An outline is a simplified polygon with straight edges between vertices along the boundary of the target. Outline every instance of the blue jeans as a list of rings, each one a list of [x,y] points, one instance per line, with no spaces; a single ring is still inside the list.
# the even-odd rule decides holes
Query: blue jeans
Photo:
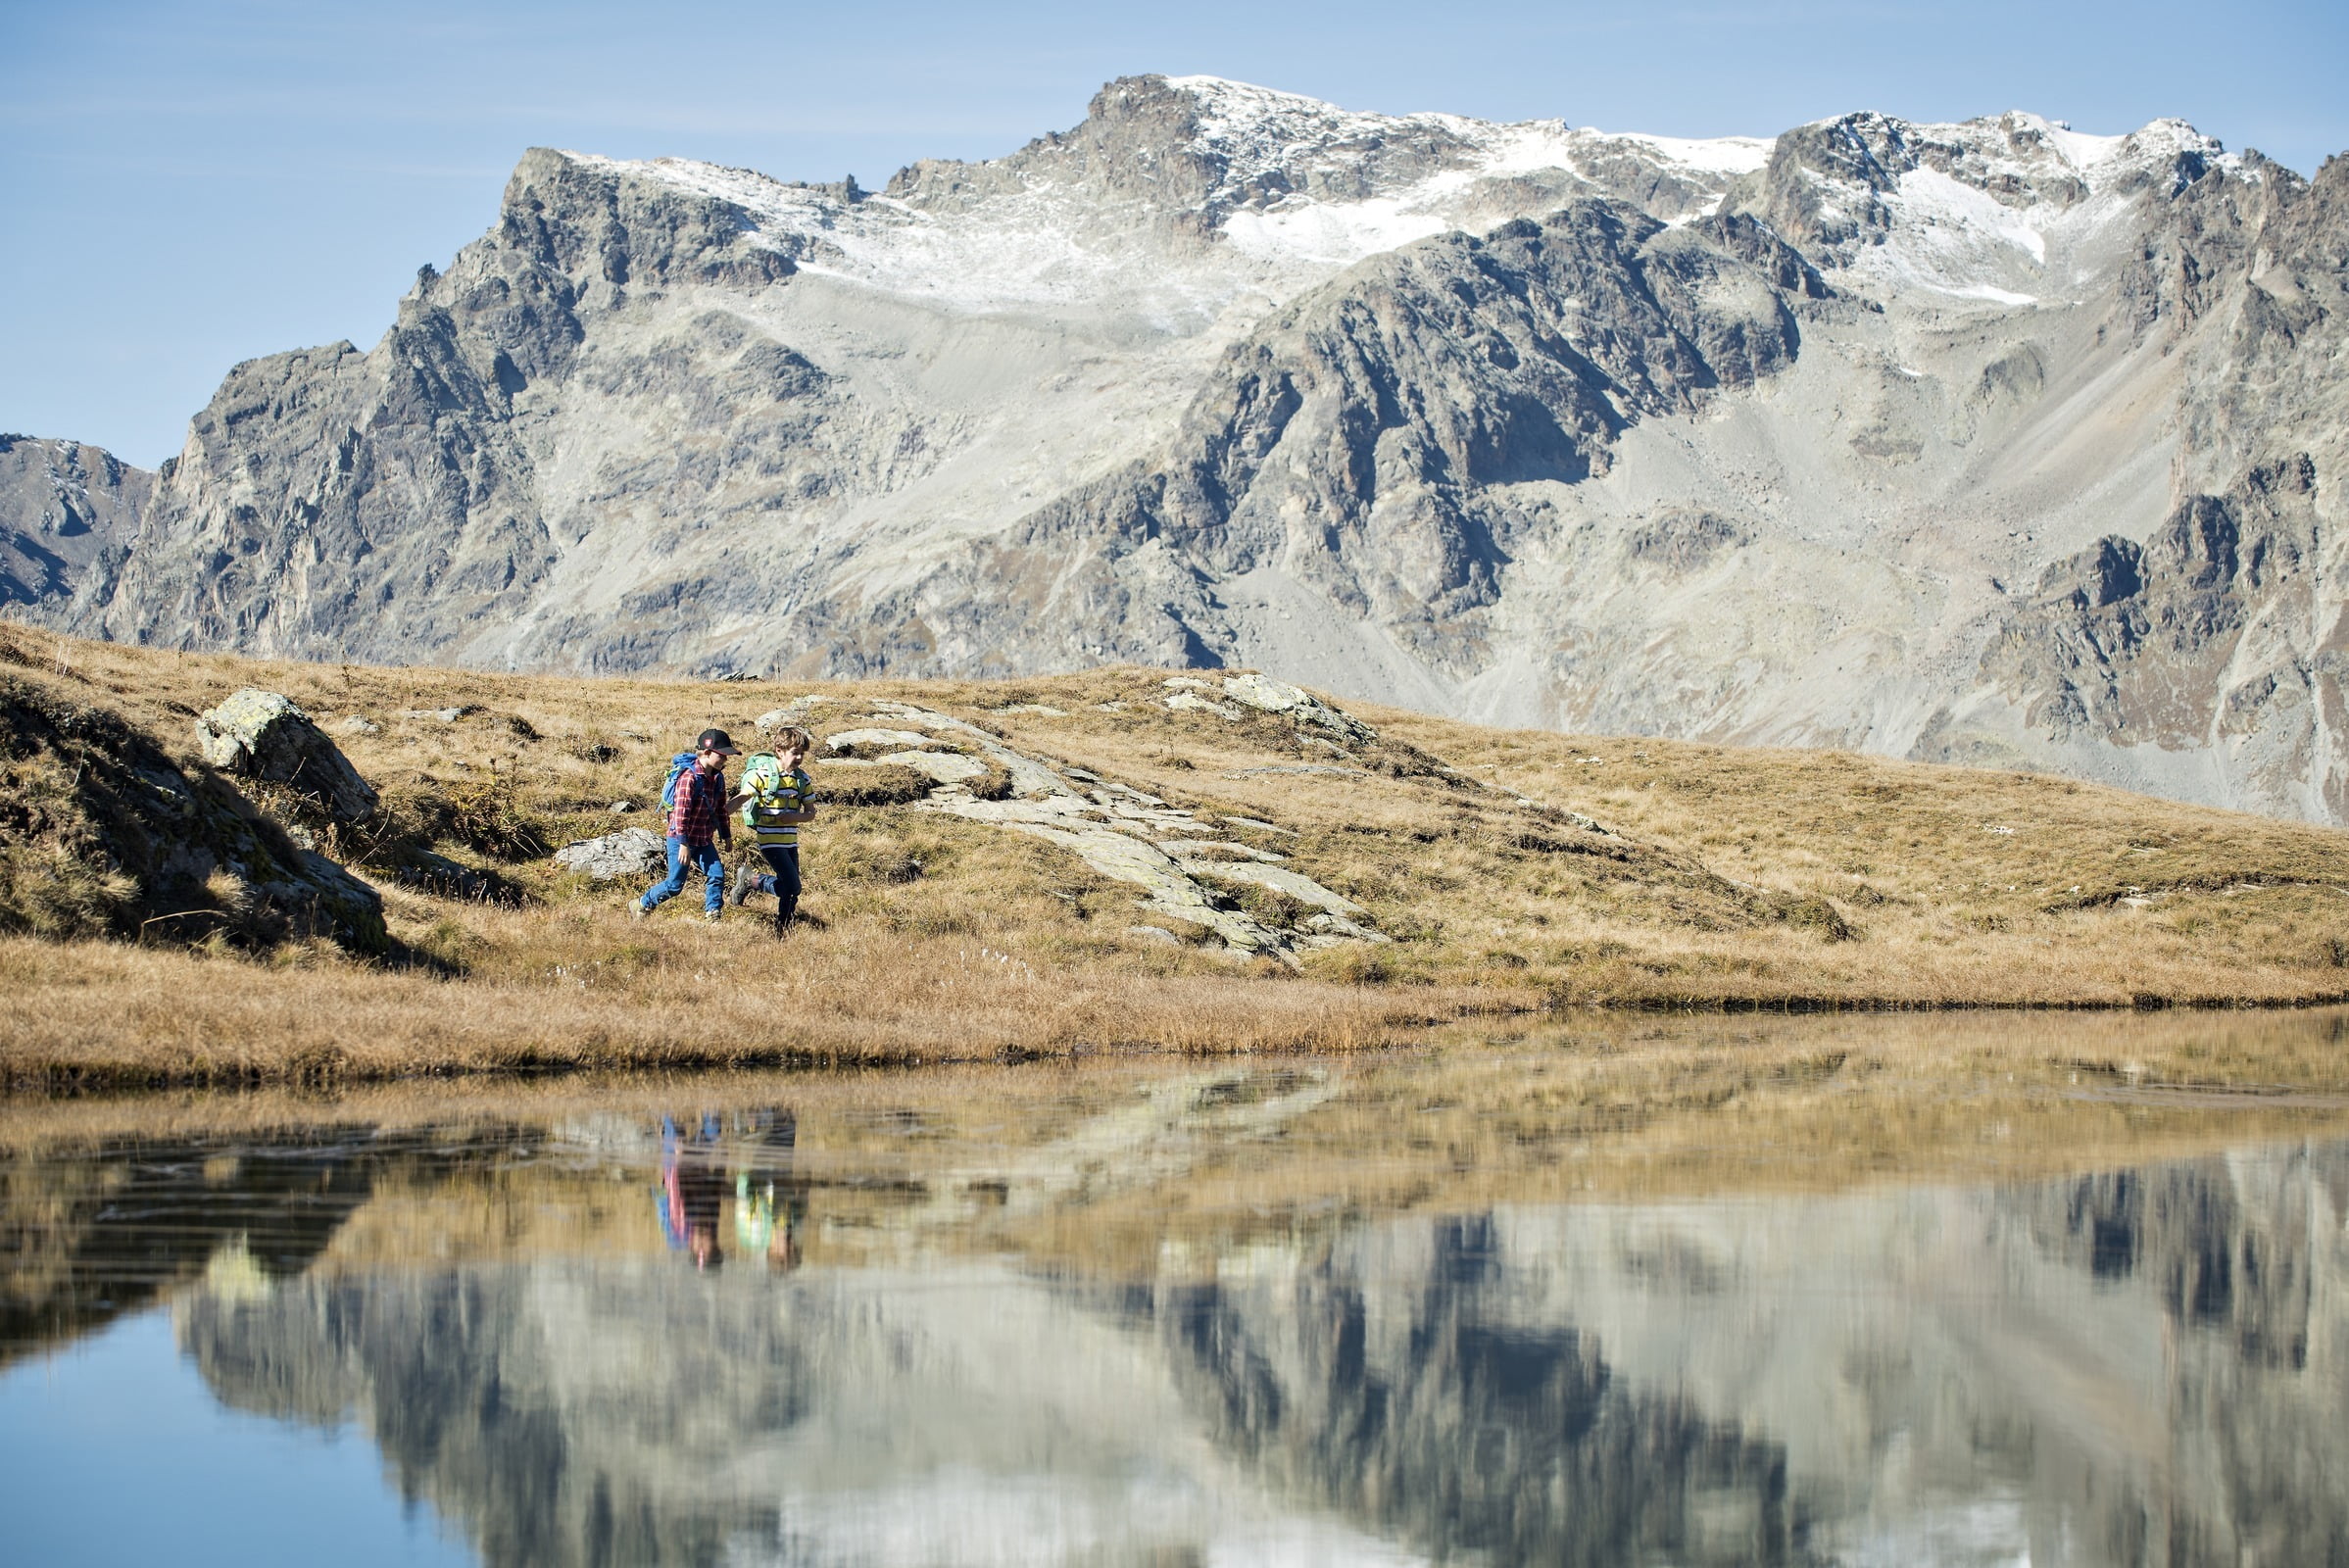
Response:
[[[688,845],[679,837],[669,836],[666,841],[670,870],[666,878],[647,891],[641,898],[642,906],[651,909],[682,892],[691,869],[698,867],[706,878],[706,910],[716,915],[722,907],[724,867],[715,844]]]

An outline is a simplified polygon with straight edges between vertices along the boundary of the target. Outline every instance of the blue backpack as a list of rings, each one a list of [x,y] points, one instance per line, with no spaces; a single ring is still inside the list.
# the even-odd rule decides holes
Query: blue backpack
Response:
[[[676,789],[679,779],[694,763],[697,754],[692,752],[678,753],[673,758],[661,791],[661,799],[664,811],[673,811],[676,805]]]

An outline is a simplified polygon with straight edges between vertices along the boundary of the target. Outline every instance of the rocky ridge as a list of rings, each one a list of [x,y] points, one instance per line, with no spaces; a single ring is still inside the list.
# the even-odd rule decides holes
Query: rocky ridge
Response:
[[[2335,822],[2349,815],[2337,692],[2342,634],[2332,533],[2345,413],[2338,379],[2349,162],[2308,179],[2170,121],[2104,138],[2021,113],[1943,126],[1853,114],[1764,139],[1695,143],[1437,116],[1376,117],[1212,78],[1133,77],[1104,87],[1084,123],[987,164],[918,163],[883,188],[787,185],[741,170],[534,151],[518,166],[492,231],[412,290],[382,342],[278,355],[234,369],[122,546],[43,577],[21,612],[115,638],[299,656],[583,669],[987,675],[1129,662],[1259,666],[1343,693],[1502,722],[1862,750],[2060,770],[2201,801]]]
[[[70,602],[84,583],[105,578],[107,552],[121,550],[134,532],[159,476],[122,462],[103,450],[80,443],[0,434],[0,606],[51,607]]]

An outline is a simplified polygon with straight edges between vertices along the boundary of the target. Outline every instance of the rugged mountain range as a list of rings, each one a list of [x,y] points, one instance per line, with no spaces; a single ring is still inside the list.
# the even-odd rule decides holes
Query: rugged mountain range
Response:
[[[820,674],[1027,672],[1117,660],[1255,666],[1342,693],[1507,722],[1861,749],[2063,771],[2285,815],[2349,820],[2338,481],[2349,448],[2341,361],[2349,251],[2349,159],[2309,179],[2171,122],[2099,138],[2023,113],[1941,126],[1860,113],[1759,140],[1687,141],[1435,116],[1378,117],[1214,79],[1142,76],[1104,87],[1082,124],[989,164],[917,163],[876,193],[688,163],[529,152],[489,233],[417,282],[371,352],[341,343],[237,366],[162,474],[70,481],[64,444],[16,441],[4,455],[12,612],[105,637],[282,655],[588,669]],[[109,496],[69,551],[37,522],[67,493]]]

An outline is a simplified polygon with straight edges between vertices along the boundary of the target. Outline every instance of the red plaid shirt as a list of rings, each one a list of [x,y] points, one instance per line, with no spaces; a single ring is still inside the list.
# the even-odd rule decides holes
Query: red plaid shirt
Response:
[[[720,832],[728,827],[724,817],[725,784],[723,772],[706,773],[694,763],[679,777],[674,794],[675,803],[668,817],[667,834],[689,846],[710,846]]]

